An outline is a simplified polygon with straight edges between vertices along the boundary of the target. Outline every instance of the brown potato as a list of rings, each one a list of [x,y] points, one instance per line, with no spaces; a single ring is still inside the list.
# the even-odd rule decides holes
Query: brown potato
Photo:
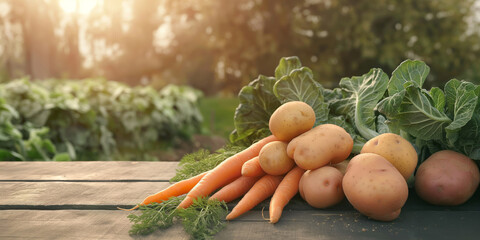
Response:
[[[398,217],[402,208],[406,201],[408,196],[408,187],[405,179],[391,163],[383,157],[377,154],[371,153],[364,153],[356,156],[350,160],[344,177],[342,183],[345,195],[349,202],[361,213],[373,219],[383,221],[392,221]]]
[[[405,179],[408,179],[413,173],[417,165],[418,161],[418,156],[416,150],[410,142],[399,135],[391,133],[385,133],[373,138],[366,142],[362,148],[361,153],[374,153],[378,154],[382,156],[395,166]]]
[[[433,154],[419,166],[415,176],[415,188],[416,192],[421,198],[430,203],[436,205],[451,205],[449,206],[459,205],[467,201],[475,192],[479,185],[480,179],[480,175],[478,167],[474,161],[462,154],[448,150],[443,150]]]
[[[291,101],[284,104],[277,108],[271,116],[269,120],[269,128],[273,135],[277,137],[280,140],[285,141],[289,141],[295,137],[311,129],[314,125],[316,119],[314,111],[311,106],[304,102],[300,101]]]
[[[330,163],[335,164],[344,161],[351,153],[353,146],[353,140],[351,137],[343,128],[333,124],[322,124],[306,132],[290,141],[287,148],[287,153],[289,157],[293,158],[298,166],[306,170],[310,170],[322,167]]]
[[[273,175],[282,175],[286,173],[293,168],[295,164],[293,159],[288,156],[286,152],[287,147],[287,143],[282,141],[274,141],[265,145],[261,150],[259,154],[259,161],[260,165],[264,171],[268,174]]]
[[[302,198],[310,205],[316,208],[326,208],[334,205],[342,201],[344,197],[342,186],[342,182],[343,174],[337,169],[331,166],[326,166],[313,170],[307,170],[303,175],[299,183],[299,191]]]

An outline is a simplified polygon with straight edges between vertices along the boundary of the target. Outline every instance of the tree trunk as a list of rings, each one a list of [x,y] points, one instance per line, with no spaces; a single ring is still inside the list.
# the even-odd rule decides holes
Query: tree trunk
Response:
[[[24,38],[24,46],[26,62],[26,71],[32,79],[43,79],[51,77],[54,75],[53,69],[54,71],[53,65],[55,62],[55,47],[56,41],[53,28],[53,23],[48,13],[48,5],[42,1],[23,1],[23,5],[25,13],[23,17],[22,27]]]

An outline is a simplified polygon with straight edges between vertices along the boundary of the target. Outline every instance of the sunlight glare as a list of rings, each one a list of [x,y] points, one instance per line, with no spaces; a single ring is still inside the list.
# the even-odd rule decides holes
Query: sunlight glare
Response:
[[[93,8],[98,4],[99,0],[63,0],[59,0],[59,4],[62,10],[67,13],[74,13],[78,11],[79,14],[86,14],[90,13]],[[78,1],[78,10],[77,7],[77,1]]]

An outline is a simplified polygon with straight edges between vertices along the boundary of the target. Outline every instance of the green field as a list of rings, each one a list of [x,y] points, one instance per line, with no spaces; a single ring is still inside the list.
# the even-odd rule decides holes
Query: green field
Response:
[[[205,97],[200,100],[199,105],[200,110],[204,118],[203,126],[202,126],[206,134],[216,135],[224,137],[228,139],[229,134],[233,131],[234,127],[234,122],[233,122],[235,110],[239,103],[238,98],[232,97],[227,98],[225,97]]]

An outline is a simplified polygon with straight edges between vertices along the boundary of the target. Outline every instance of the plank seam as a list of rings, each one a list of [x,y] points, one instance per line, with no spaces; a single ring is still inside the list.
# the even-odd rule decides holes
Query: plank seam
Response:
[[[68,180],[48,179],[41,179],[37,180],[31,179],[33,180],[23,179],[0,179],[0,182],[171,182],[168,180],[161,180],[141,179],[128,179],[108,180]]]
[[[79,205],[73,204],[67,204],[63,205],[0,205],[0,210],[117,210],[121,211],[117,208],[121,208],[128,209],[133,207],[136,205],[91,205],[77,204]]]

